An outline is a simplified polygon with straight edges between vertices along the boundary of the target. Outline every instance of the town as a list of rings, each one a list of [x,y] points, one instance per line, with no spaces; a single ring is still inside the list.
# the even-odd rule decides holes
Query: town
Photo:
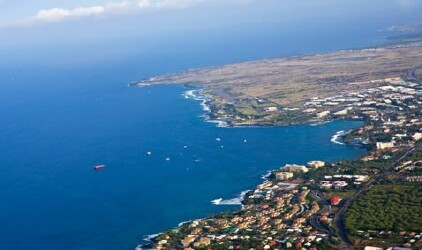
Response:
[[[421,220],[422,200],[420,196],[422,176],[422,149],[420,141],[422,137],[421,94],[421,84],[406,82],[399,77],[372,81],[378,87],[342,93],[332,97],[324,98],[314,97],[305,102],[302,107],[281,111],[305,114],[315,123],[327,122],[336,119],[354,119],[364,121],[364,126],[350,131],[346,131],[337,137],[342,143],[362,146],[368,149],[368,154],[356,160],[329,163],[317,160],[309,162],[305,165],[288,164],[272,172],[266,181],[244,195],[242,209],[238,211],[223,213],[209,218],[194,220],[159,235],[149,245],[138,248],[167,249],[353,249],[420,249],[422,245],[422,233]],[[367,204],[369,197],[383,201],[380,210],[391,206],[392,213],[397,213],[397,208],[403,209],[407,214],[398,213],[396,219]],[[385,202],[391,190],[397,190],[398,200]],[[279,112],[279,107],[265,107],[265,112]],[[407,199],[405,204],[399,199]],[[374,213],[380,216],[374,217]]]

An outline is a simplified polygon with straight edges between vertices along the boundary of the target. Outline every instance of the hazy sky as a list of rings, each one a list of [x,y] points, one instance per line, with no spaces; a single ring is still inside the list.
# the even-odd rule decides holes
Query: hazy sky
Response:
[[[379,29],[386,25],[392,25],[410,22],[421,22],[422,0],[351,0],[347,1],[329,0],[128,0],[122,1],[114,0],[12,0],[0,0],[0,64],[39,61],[66,59],[72,58],[75,52],[83,53],[87,61],[105,57],[153,51],[173,50],[179,46],[202,46],[207,39],[221,40],[226,39],[228,43],[237,39],[271,39],[275,33],[310,32],[315,33],[347,28],[352,32],[362,29]]]

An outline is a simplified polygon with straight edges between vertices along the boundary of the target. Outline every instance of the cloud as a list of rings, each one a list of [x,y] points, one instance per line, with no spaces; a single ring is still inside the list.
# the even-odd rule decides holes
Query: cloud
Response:
[[[131,4],[126,1],[125,2],[111,3],[107,3],[109,4],[87,7],[80,7],[73,9],[68,9],[56,8],[41,10],[32,19],[36,21],[47,22],[56,22],[61,21],[68,18],[77,17],[92,16],[104,14],[104,13],[129,8]]]
[[[186,8],[199,4],[207,2],[207,0],[163,0],[159,1],[147,0],[140,0],[138,4],[139,8],[154,8],[158,9],[163,8]]]
[[[100,5],[85,7],[79,7],[71,9],[60,8],[58,7],[39,10],[35,15],[19,21],[11,23],[7,25],[0,26],[4,28],[17,27],[24,27],[31,26],[35,24],[50,23],[56,23],[70,19],[74,19],[86,17],[92,17],[99,16],[111,13],[128,11],[132,10],[153,9],[157,10],[164,9],[183,9],[206,3],[209,4],[221,4],[234,3],[236,4],[249,2],[253,0],[129,0],[125,1],[107,3]]]
[[[37,20],[49,22],[55,22],[74,16],[78,17],[79,16],[85,16],[96,15],[104,13],[105,9],[103,6],[96,6],[92,7],[84,8],[79,8],[72,10],[68,10],[59,8],[55,8],[46,10],[42,10],[38,12],[35,18]]]
[[[0,28],[30,27],[36,25],[46,23],[55,23],[63,21],[70,19],[77,19],[77,18],[98,16],[132,9],[137,5],[129,1],[121,1],[117,2],[106,3],[102,5],[98,5],[86,7],[79,7],[71,9],[60,8],[58,7],[47,9],[42,9],[37,12],[34,16],[28,17],[21,20],[17,21],[4,25],[0,24]]]

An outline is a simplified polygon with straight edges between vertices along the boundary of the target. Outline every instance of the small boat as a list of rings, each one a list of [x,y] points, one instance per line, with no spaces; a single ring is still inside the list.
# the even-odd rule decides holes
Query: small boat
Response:
[[[170,161],[170,157],[168,157],[164,160],[169,161]]]
[[[221,141],[221,138],[216,137],[218,138],[214,139],[217,141]]]
[[[248,140],[244,139],[244,143],[248,142],[246,141]]]
[[[187,146],[185,144],[184,149],[187,149],[189,147]]]
[[[104,166],[106,165],[98,165],[94,167],[94,170],[99,170],[106,167]]]
[[[151,156],[152,154],[151,150],[150,152],[149,150],[146,154],[147,156]]]

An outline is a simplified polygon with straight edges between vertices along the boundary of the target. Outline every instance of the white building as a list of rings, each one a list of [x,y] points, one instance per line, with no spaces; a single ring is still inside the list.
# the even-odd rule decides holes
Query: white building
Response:
[[[293,177],[293,172],[277,172],[276,175],[276,179],[279,180],[287,180]]]
[[[376,145],[377,149],[382,149],[380,150],[385,149],[392,148],[394,147],[394,143],[392,142],[377,142]]]
[[[293,172],[308,172],[309,170],[308,168],[302,165],[290,164],[286,164],[282,169],[282,171]]]
[[[330,111],[322,111],[324,112],[317,113],[317,117],[319,118],[323,118],[330,114]]]
[[[266,107],[265,110],[267,112],[274,112],[278,110],[278,108],[276,107]]]
[[[412,136],[413,140],[417,141],[421,139],[422,139],[422,133],[418,132],[416,133]]]
[[[321,161],[311,161],[307,163],[307,167],[314,169],[321,168],[319,167],[323,167],[325,166],[325,162]]]
[[[345,181],[336,181],[332,182],[334,188],[336,189],[340,189],[347,186],[349,184]]]

